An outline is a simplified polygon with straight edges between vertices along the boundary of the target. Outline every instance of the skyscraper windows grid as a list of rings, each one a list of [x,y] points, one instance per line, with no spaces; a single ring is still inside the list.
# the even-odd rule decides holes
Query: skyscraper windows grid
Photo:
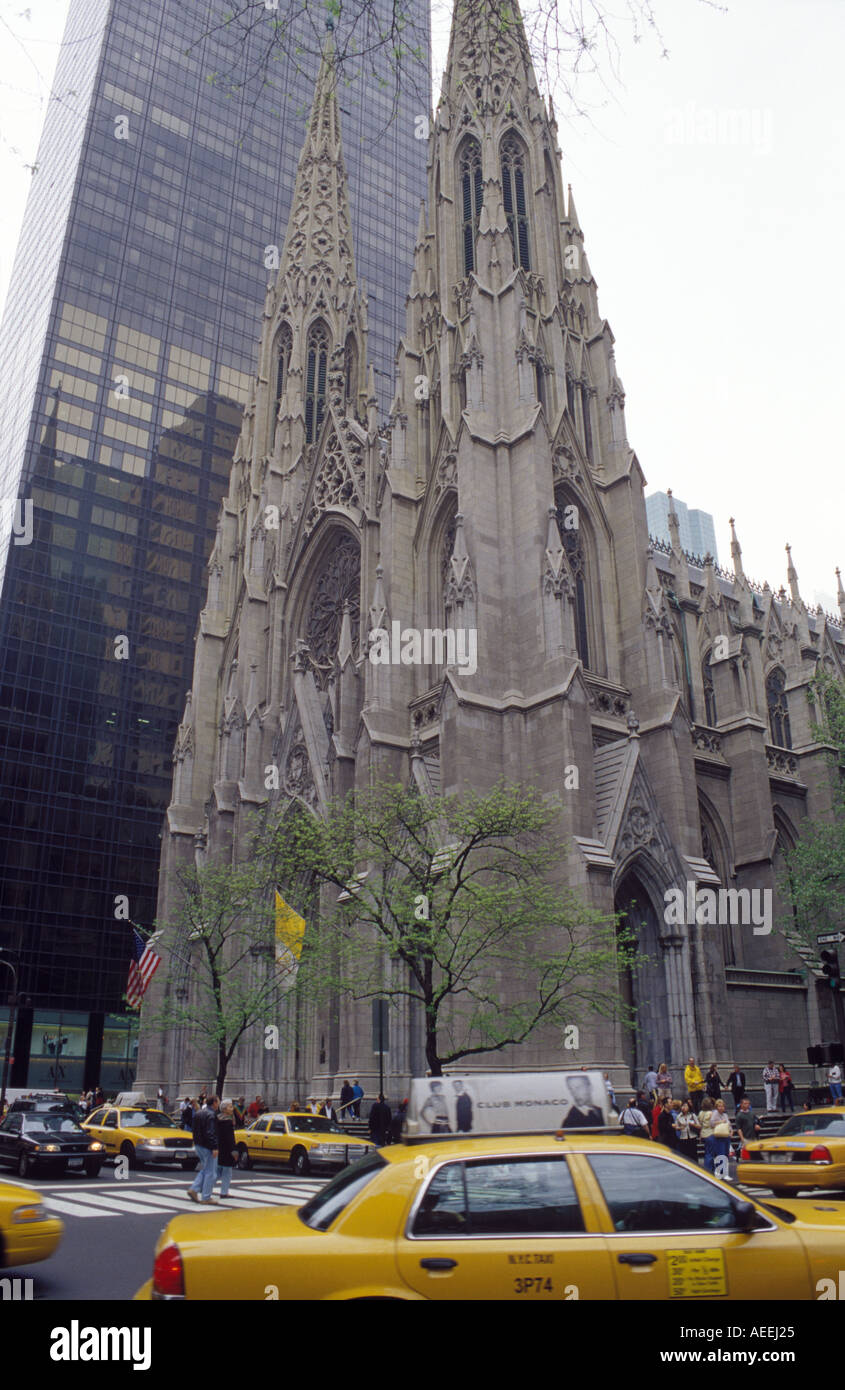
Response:
[[[3,496],[27,493],[35,503],[33,544],[4,550],[0,648],[0,943],[23,951],[22,991],[37,1008],[88,1010],[94,1032],[105,1014],[121,1009],[128,926],[116,913],[116,898],[127,898],[131,920],[149,925],[154,915],[161,820],[170,797],[172,744],[192,667],[193,636],[205,592],[207,559],[252,376],[266,281],[265,248],[282,241],[315,73],[299,72],[289,54],[273,68],[278,91],[262,89],[256,56],[261,35],[235,53],[226,34],[209,35],[214,4],[177,7],[166,0],[141,0],[129,9],[106,0],[73,0],[0,337]],[[372,67],[344,90],[344,137],[359,274],[370,291],[369,348],[383,409],[390,405],[394,347],[402,327],[419,198],[425,191],[425,143],[414,139],[414,118],[428,81],[427,56],[390,121],[391,92],[373,82]],[[230,96],[208,76],[233,65],[234,78],[259,73]],[[28,1044],[16,1049],[16,1082],[24,1085]],[[119,638],[126,638],[127,659],[114,655]],[[21,1040],[32,1025],[22,1010]],[[99,1046],[92,1032],[90,1066]]]

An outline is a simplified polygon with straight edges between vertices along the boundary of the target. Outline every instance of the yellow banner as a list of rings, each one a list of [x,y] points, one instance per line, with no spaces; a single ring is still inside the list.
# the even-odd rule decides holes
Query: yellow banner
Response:
[[[305,926],[305,920],[294,911],[285,901],[277,890],[275,896],[275,920],[276,962],[282,961],[291,954],[297,962],[301,955]]]

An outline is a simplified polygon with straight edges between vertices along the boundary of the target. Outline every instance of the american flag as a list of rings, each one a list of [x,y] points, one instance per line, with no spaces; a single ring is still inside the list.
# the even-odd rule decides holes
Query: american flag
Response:
[[[149,943],[145,943],[137,931],[132,928],[132,960],[130,965],[126,991],[128,1003],[133,1008],[140,1008],[143,996],[161,960]]]

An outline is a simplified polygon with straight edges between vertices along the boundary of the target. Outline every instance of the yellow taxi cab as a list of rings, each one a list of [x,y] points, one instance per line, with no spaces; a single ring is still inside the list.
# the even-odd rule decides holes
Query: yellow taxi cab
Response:
[[[135,1294],[138,1299],[187,1300],[245,1299],[560,1300],[812,1300],[822,1279],[837,1279],[845,1257],[845,1211],[830,1204],[800,1202],[776,1204],[754,1200],[669,1150],[635,1138],[583,1132],[551,1135],[433,1138],[386,1147],[339,1173],[304,1205],[186,1215],[170,1221],[155,1247],[152,1278]]]
[[[736,1180],[743,1185],[769,1187],[777,1197],[813,1188],[845,1189],[845,1105],[841,1104],[793,1114],[773,1137],[747,1142],[741,1148]]]
[[[195,1169],[198,1161],[193,1148],[192,1135],[179,1127],[175,1121],[163,1111],[143,1106],[121,1107],[106,1105],[100,1107],[82,1122],[84,1128],[103,1144],[109,1157],[125,1156],[131,1169],[146,1163],[179,1163],[184,1170]]]
[[[62,1220],[48,1212],[43,1202],[41,1193],[28,1185],[0,1181],[0,1267],[7,1268],[46,1260],[54,1253],[61,1240],[64,1228]]]
[[[342,1167],[373,1152],[375,1146],[364,1139],[351,1136],[335,1121],[308,1113],[280,1112],[262,1115],[248,1127],[236,1130],[235,1137],[238,1167],[248,1169],[255,1163],[286,1164],[293,1173],[299,1176],[305,1175],[313,1168],[333,1168]]]

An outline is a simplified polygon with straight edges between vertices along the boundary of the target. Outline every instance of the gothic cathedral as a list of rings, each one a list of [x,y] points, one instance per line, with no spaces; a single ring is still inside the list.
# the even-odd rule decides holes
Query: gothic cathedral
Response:
[[[833,1034],[811,954],[780,930],[779,860],[807,817],[829,813],[831,796],[824,750],[813,739],[806,686],[820,664],[845,674],[845,594],[839,584],[840,619],[807,608],[789,555],[786,591],[750,582],[732,529],[732,574],[684,551],[671,513],[672,545],[649,541],[641,464],[627,439],[623,388],[571,191],[564,193],[554,114],[541,98],[518,18],[505,26],[481,0],[458,0],[441,96],[429,131],[428,204],[422,206],[388,421],[380,421],[367,344],[367,300],[356,279],[331,42],[327,39],[278,274],[267,290],[256,374],[209,563],[208,595],[197,633],[194,674],[175,748],[173,793],[164,832],[158,918],[167,920],[178,867],[212,854],[238,856],[241,825],[267,798],[265,768],[279,768],[279,794],[319,815],[329,799],[381,778],[412,781],[429,794],[516,780],[560,796],[566,845],[559,875],[598,908],[635,922],[648,967],[618,984],[639,1014],[637,1031],[603,1020],[582,1029],[577,1060],[540,1035],[517,1050],[480,1059],[486,1069],[601,1064],[623,1085],[650,1062],[785,1060],[800,1072],[807,1044]],[[240,1046],[230,1066],[230,1092],[279,1099],[334,1092],[345,1075],[357,1075],[371,1095],[375,1069],[369,1005],[306,1022],[299,1060],[261,1048],[261,1036]],[[775,925],[768,934],[745,922],[667,921],[667,893],[705,890],[771,890]],[[369,633],[404,628],[476,632],[477,670],[434,647],[428,664],[373,664]],[[138,1084],[192,1092],[216,1071],[212,1059],[177,1051],[173,1038],[142,1029]],[[407,1017],[393,1031],[388,1067],[394,1096],[424,1067],[418,1031]],[[176,986],[162,969],[152,982],[151,999]]]

